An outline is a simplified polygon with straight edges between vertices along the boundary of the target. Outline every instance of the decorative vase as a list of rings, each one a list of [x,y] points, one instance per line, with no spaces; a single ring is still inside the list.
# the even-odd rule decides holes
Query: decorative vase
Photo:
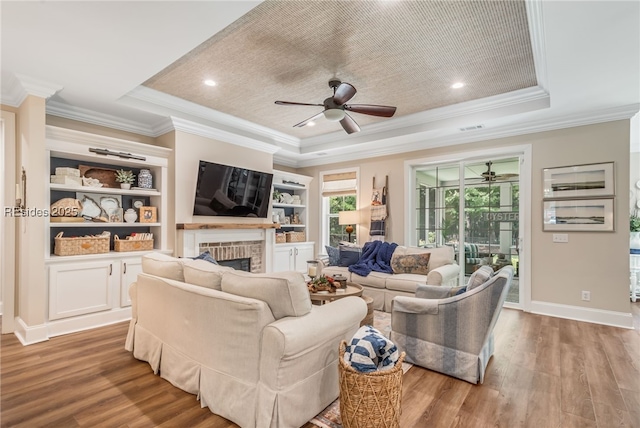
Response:
[[[125,222],[129,223],[133,223],[137,220],[138,216],[135,210],[131,208],[128,208],[124,214],[124,218]]]
[[[633,254],[640,254],[640,232],[630,232],[630,253]]]
[[[142,188],[151,189],[153,186],[153,179],[151,173],[149,169],[141,169],[139,174],[138,175],[138,187]]]
[[[131,186],[131,183],[120,183],[121,190],[122,189],[129,190]]]

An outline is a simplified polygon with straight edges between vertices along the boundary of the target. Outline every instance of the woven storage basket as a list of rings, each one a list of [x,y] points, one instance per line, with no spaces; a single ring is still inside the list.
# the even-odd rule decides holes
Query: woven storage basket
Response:
[[[276,243],[285,243],[286,241],[286,237],[285,233],[276,233]]]
[[[153,239],[147,240],[128,240],[124,239],[122,240],[116,235],[114,238],[114,251],[119,252],[140,251],[149,250],[153,250]]]
[[[110,233],[103,236],[71,237],[64,238],[62,231],[55,236],[54,243],[54,254],[60,256],[85,255],[90,254],[109,253]]]
[[[294,232],[287,232],[285,233],[286,237],[286,242],[304,242],[305,240],[305,232],[301,231],[296,231]]]
[[[402,379],[403,375],[402,364],[406,354],[402,352],[395,366],[391,370],[363,373],[358,371],[345,362],[343,358],[347,343],[343,340],[339,348],[339,376],[340,398],[340,410],[343,428],[400,428],[399,422],[401,411]]]

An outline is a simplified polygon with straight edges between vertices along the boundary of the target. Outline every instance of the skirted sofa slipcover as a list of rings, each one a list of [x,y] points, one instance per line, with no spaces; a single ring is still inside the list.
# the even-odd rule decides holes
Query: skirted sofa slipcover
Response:
[[[303,425],[339,396],[337,359],[339,343],[352,337],[367,312],[365,301],[358,297],[347,297],[323,306],[312,306],[303,276],[295,272],[252,274],[221,267],[202,260],[184,260],[151,253],[143,258],[143,272],[131,286],[129,292],[132,302],[132,317],[125,346],[138,359],[148,362],[154,372],[178,387],[199,397],[201,405],[243,427],[295,427]]]

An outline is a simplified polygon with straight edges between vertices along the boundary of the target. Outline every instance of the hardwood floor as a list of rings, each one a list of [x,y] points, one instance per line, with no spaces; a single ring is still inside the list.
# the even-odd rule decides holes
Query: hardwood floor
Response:
[[[628,330],[535,315],[507,309],[503,310],[496,329],[496,351],[489,364],[484,384],[477,386],[414,366],[404,376],[402,427],[640,427],[640,302],[632,305],[636,330]],[[0,418],[2,427],[210,427],[215,428],[236,427],[232,423],[201,408],[195,396],[184,392],[152,373],[148,364],[135,359],[123,349],[128,323],[54,338],[47,342],[23,347],[13,335],[1,336]]]

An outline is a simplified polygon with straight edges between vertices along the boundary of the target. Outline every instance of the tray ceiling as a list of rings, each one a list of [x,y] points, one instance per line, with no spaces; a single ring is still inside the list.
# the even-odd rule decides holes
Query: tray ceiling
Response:
[[[340,125],[320,118],[314,127],[292,128],[295,124],[322,111],[322,107],[274,105],[275,100],[309,103],[320,103],[333,94],[327,83],[332,76],[353,84],[359,91],[350,103],[391,105],[398,107],[395,118],[385,119],[355,113],[351,116],[362,126],[420,112],[536,86],[536,75],[524,1],[469,2],[369,1],[266,1],[146,81],[143,86],[300,138],[311,137],[340,130]],[[212,79],[218,84],[212,88],[203,84],[204,79]],[[464,82],[465,86],[459,90],[450,88],[454,82]]]

